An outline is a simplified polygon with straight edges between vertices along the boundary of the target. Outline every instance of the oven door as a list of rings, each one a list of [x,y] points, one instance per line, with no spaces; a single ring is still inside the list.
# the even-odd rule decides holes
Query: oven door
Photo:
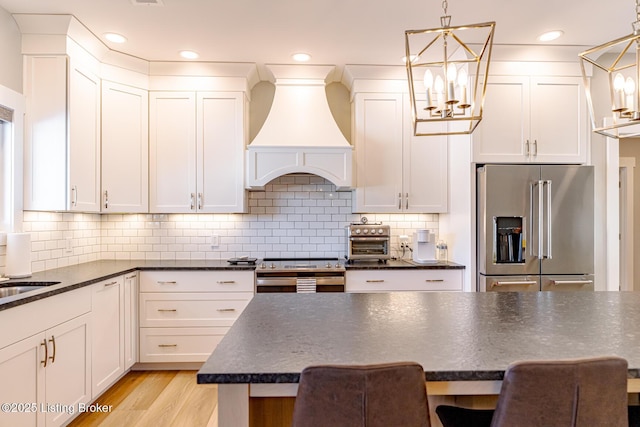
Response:
[[[390,255],[389,248],[389,237],[349,237],[349,259],[388,259]]]
[[[260,275],[256,277],[256,293],[302,293],[325,292],[345,292],[345,280],[344,276],[333,276],[317,277],[305,276],[287,277],[270,275],[266,276]]]

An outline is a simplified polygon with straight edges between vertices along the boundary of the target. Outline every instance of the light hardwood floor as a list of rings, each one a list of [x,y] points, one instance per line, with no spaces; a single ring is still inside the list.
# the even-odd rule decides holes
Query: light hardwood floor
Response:
[[[111,411],[106,413],[83,413],[71,423],[69,427],[90,426],[114,426],[141,427],[145,426],[160,427],[168,426],[201,427],[217,427],[217,385],[196,384],[196,371],[132,371],[124,377],[97,399],[95,403],[102,405],[113,405]]]

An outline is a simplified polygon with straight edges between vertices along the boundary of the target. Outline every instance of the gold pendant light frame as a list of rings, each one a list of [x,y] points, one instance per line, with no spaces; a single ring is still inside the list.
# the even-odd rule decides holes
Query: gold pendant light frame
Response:
[[[495,27],[495,22],[491,22],[451,27],[450,22],[451,18],[447,13],[447,0],[443,0],[444,14],[441,18],[441,28],[405,31],[406,66],[411,107],[413,132],[416,136],[454,135],[471,134],[482,119],[484,101]],[[462,34],[473,34],[477,37],[472,43],[462,41]],[[435,87],[431,79],[435,76]]]
[[[591,121],[592,131],[608,137],[621,139],[640,136],[640,0],[636,0],[636,22],[632,23],[633,32],[628,35],[589,49],[579,54],[582,75]],[[593,87],[592,82],[606,81],[608,89],[603,91]],[[591,66],[594,72],[590,77]]]

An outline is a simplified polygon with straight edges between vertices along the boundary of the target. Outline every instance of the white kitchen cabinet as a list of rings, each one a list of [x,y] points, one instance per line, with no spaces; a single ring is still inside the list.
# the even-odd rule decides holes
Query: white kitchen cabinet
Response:
[[[94,60],[77,56],[55,55],[25,55],[24,89],[27,100],[27,114],[25,120],[25,209],[34,210],[68,210],[90,212],[100,212],[100,80],[96,73],[97,65]]]
[[[124,301],[124,278],[120,276],[92,285],[92,321],[93,329],[92,350],[92,396],[96,397],[109,387],[125,372],[124,351],[124,318],[125,314]]]
[[[49,363],[45,368],[45,393],[47,403],[52,404],[74,405],[76,409],[74,415],[63,411],[57,412],[53,411],[46,414],[46,427],[62,425],[73,416],[77,414],[78,403],[87,403],[91,401],[91,362],[90,353],[91,327],[91,314],[85,314],[46,331],[46,338],[49,344]]]
[[[392,270],[388,270],[348,270],[346,273],[346,292],[386,292],[409,291],[463,291],[463,269],[404,269]]]
[[[102,213],[135,213],[148,212],[148,91],[109,81],[102,81],[102,139],[101,143],[102,153]]]
[[[138,360],[138,338],[139,334],[138,313],[139,283],[139,276],[138,272],[132,272],[124,275],[124,348],[124,364],[125,370],[130,369]]]
[[[253,297],[254,283],[254,271],[145,271],[140,274],[140,306],[139,310],[140,322],[140,362],[204,362],[208,357]]]
[[[356,168],[356,188],[354,194],[354,212],[381,213],[428,213],[447,212],[448,202],[448,144],[446,136],[415,137],[411,131],[409,102],[407,96],[400,93],[357,93],[354,98],[354,120]]]
[[[244,212],[246,208],[246,193],[244,187],[245,112],[245,95],[239,92],[159,92],[150,92],[150,211],[172,213],[221,212]]]
[[[91,316],[89,312],[91,307],[91,297],[88,289],[80,289],[1,311],[0,323],[12,326],[0,332],[0,375],[9,387],[0,387],[0,398],[4,403],[34,404],[37,411],[24,413],[0,412],[0,425],[23,426],[62,426],[77,414],[77,404],[91,402]],[[73,408],[64,411],[59,408]]]
[[[482,121],[473,135],[474,161],[478,163],[520,163],[524,162],[545,163],[586,163],[588,128],[586,104],[581,77],[504,76],[491,76],[488,81]]]

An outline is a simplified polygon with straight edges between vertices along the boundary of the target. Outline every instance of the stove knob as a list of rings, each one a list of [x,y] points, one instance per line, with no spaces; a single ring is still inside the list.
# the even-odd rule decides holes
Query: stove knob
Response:
[[[340,268],[340,264],[338,263],[336,263],[334,267],[336,268]]]
[[[328,268],[331,268],[332,266],[330,262],[327,262],[326,266],[324,267]]]
[[[360,234],[361,233],[361,229],[355,229],[355,234]]]
[[[378,229],[378,234],[383,234],[383,229]]]
[[[271,269],[275,269],[276,267],[275,263],[271,263],[270,267]]]
[[[369,230],[368,229],[364,229],[364,234],[368,234]]]
[[[266,267],[266,265],[263,261],[260,265],[261,270],[262,269],[265,269]]]

